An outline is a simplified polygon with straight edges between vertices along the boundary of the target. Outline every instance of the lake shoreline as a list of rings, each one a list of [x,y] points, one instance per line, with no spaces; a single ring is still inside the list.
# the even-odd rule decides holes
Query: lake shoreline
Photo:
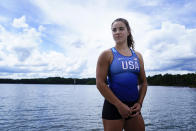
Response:
[[[76,84],[69,84],[55,83],[0,83],[1,84],[25,84],[29,85],[27,84],[32,85],[32,84],[39,85],[97,85],[95,84],[78,84],[80,83]],[[175,85],[177,86],[173,85],[147,85],[150,86],[160,86],[171,87],[184,88],[196,88],[196,86],[183,86]]]
[[[47,78],[40,78],[22,79],[2,79],[1,77],[0,81],[0,85],[1,83],[14,84],[57,84],[70,85],[74,84],[79,85],[96,85],[96,78],[72,78],[54,77],[49,77]],[[185,87],[196,88],[196,73],[189,73],[187,74],[175,74],[177,75],[167,74],[163,75],[161,74],[147,77],[147,81],[149,86],[180,86]]]

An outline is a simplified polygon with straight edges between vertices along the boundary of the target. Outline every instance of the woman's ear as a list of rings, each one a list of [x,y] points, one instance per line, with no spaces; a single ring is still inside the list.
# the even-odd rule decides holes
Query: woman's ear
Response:
[[[129,30],[128,32],[128,33],[127,37],[128,36],[131,34]]]

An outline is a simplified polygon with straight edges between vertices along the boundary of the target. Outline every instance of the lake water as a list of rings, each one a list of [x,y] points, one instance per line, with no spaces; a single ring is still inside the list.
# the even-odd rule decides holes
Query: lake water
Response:
[[[47,85],[25,84],[0,84],[0,131],[99,131],[103,130],[101,115],[102,107],[104,99],[103,98],[98,91],[95,85]],[[179,87],[151,86],[150,85],[143,105],[142,112],[145,121],[146,131],[196,131],[196,89]]]

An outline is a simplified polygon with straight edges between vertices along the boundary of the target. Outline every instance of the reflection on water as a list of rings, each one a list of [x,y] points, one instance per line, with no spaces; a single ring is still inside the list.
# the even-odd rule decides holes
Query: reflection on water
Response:
[[[62,131],[69,130],[73,131],[78,130],[103,130],[101,115],[103,100],[104,100],[94,85],[89,86],[85,85],[40,85],[8,84],[0,84],[0,130],[11,130],[31,131],[46,130],[51,131],[55,130]],[[172,131],[196,131],[196,89],[185,88],[150,86],[148,89],[147,95],[144,102],[142,112],[144,118],[147,131],[159,131],[163,130]]]
[[[148,92],[144,103],[143,114],[147,128],[148,130],[152,130],[153,131],[158,129],[159,130],[163,130],[182,131],[194,131],[196,128],[196,114],[196,89],[177,87],[165,87],[153,86],[148,88]]]

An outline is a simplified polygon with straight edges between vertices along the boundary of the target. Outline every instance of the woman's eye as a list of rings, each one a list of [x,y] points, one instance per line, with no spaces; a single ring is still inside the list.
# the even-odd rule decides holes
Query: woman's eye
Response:
[[[118,29],[114,28],[112,30],[113,32],[117,32],[115,31]]]

